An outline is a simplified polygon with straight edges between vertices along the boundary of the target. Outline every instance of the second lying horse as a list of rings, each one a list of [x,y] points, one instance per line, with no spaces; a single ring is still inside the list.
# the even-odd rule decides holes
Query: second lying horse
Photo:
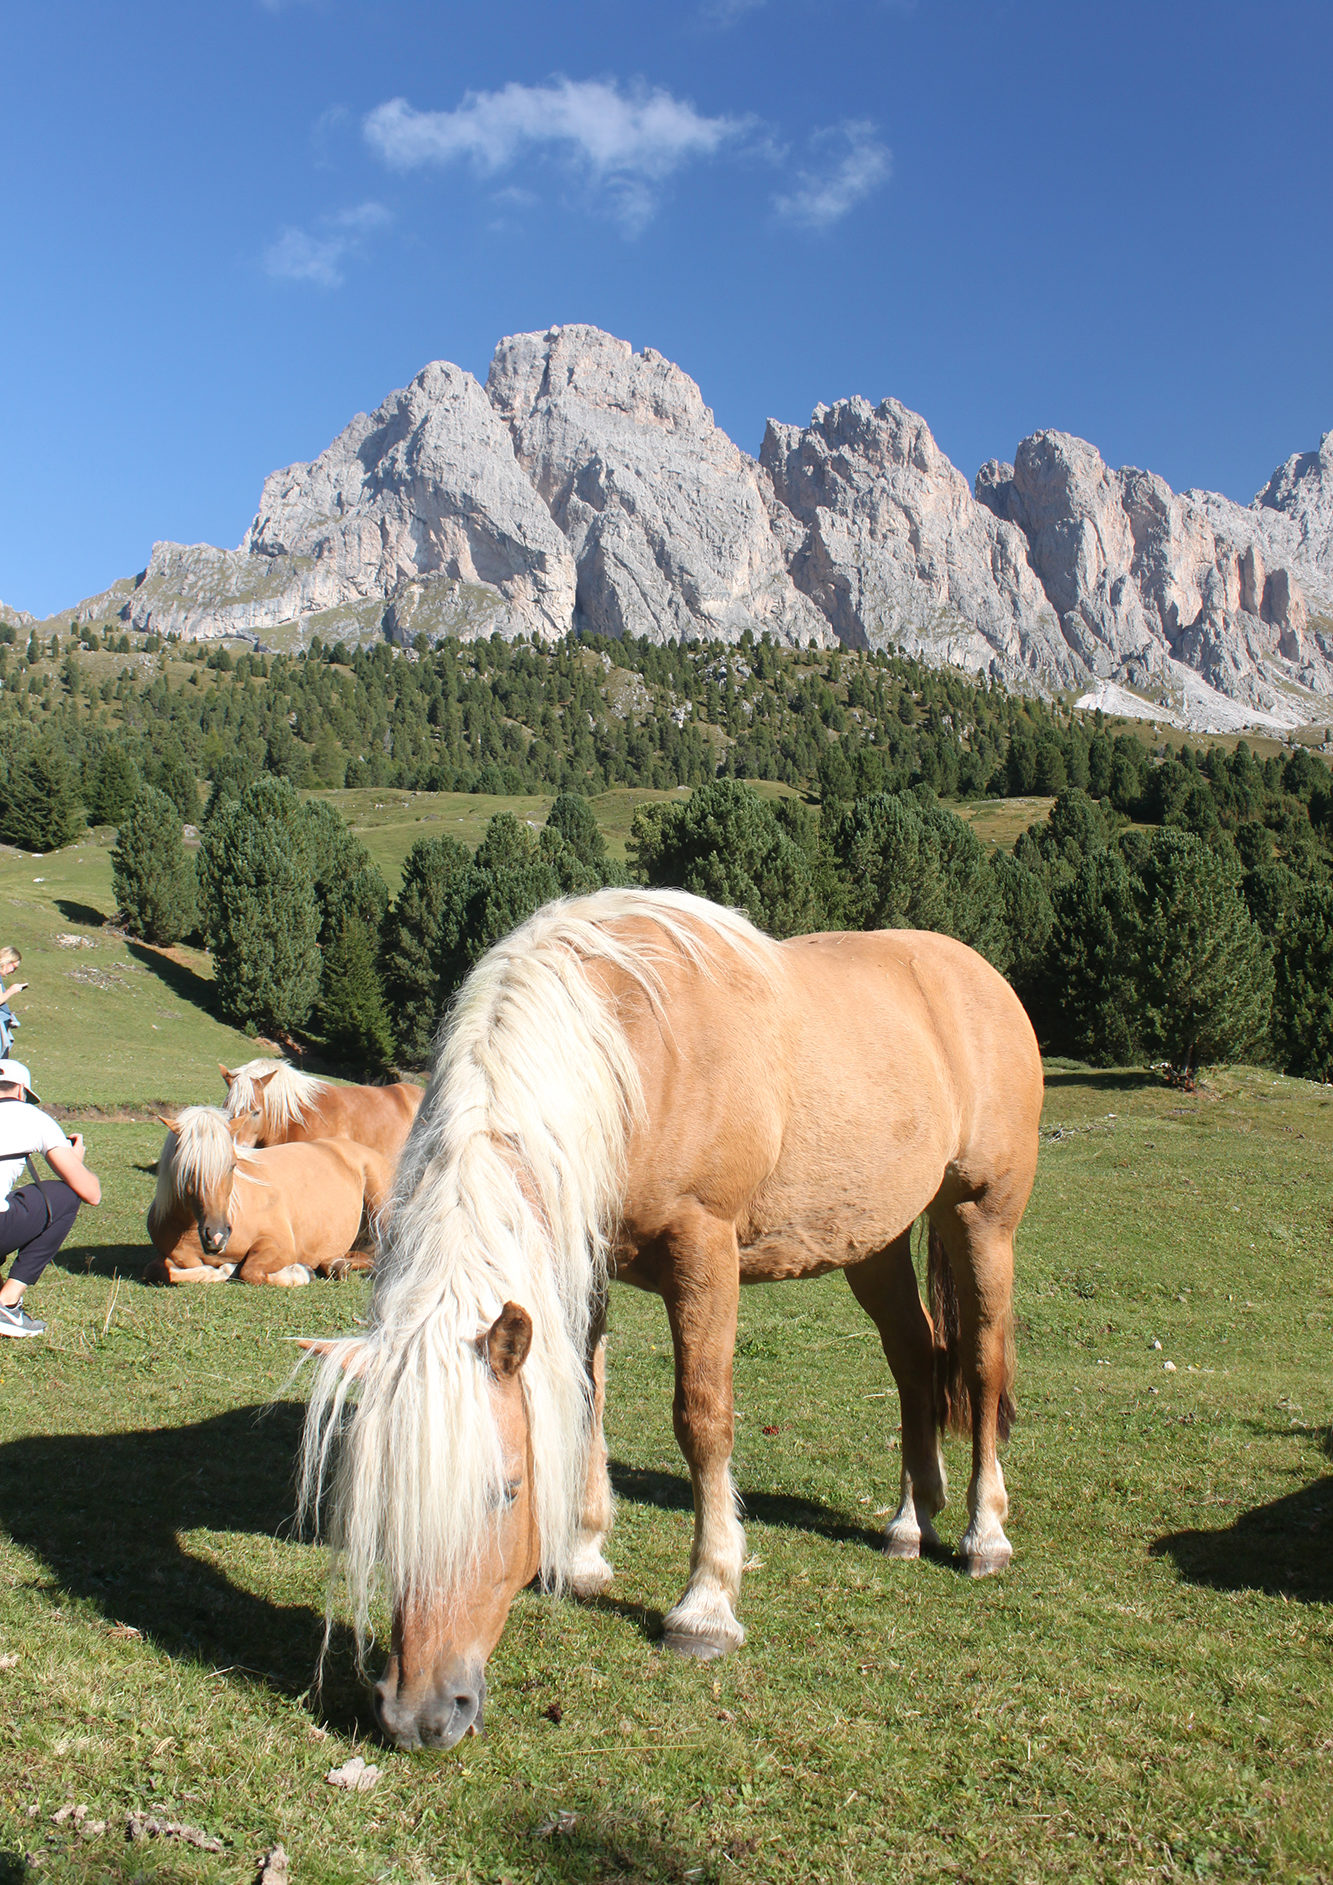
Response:
[[[225,1115],[217,1108],[193,1106],[166,1122],[169,1132],[159,1159],[157,1188],[146,1225],[159,1257],[145,1270],[145,1280],[177,1283],[222,1281],[236,1273],[244,1283],[307,1284],[314,1274],[337,1275],[371,1266],[372,1221],[388,1197],[393,1163],[375,1150],[343,1138],[253,1151],[238,1148]]]
[[[342,1137],[374,1149],[392,1161],[397,1158],[421,1102],[423,1088],[409,1081],[383,1086],[354,1085],[340,1086],[305,1074],[281,1060],[257,1058],[235,1069],[219,1066],[227,1087],[226,1113],[238,1144],[265,1147]]]

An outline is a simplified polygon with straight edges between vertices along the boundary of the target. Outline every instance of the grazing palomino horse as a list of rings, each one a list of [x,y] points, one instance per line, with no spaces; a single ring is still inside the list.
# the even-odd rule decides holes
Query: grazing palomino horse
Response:
[[[234,1070],[219,1064],[227,1088],[226,1115],[234,1121],[237,1144],[264,1147],[341,1137],[369,1147],[393,1162],[399,1154],[422,1099],[423,1088],[407,1081],[384,1086],[362,1085],[341,1086],[306,1075],[282,1060],[255,1059]]]
[[[163,1120],[169,1131],[159,1159],[157,1188],[146,1222],[159,1257],[144,1271],[146,1280],[185,1283],[224,1281],[237,1272],[242,1282],[301,1286],[315,1274],[336,1275],[370,1267],[370,1219],[384,1206],[391,1180],[392,1164],[376,1151],[344,1139],[257,1151],[238,1150],[229,1123],[219,1108],[187,1106],[175,1120]]]
[[[399,1168],[364,1333],[321,1343],[302,1457],[307,1510],[332,1477],[331,1533],[359,1632],[377,1587],[394,1605],[392,1652],[376,1694],[380,1725],[400,1747],[449,1747],[480,1721],[486,1664],[516,1592],[536,1574],[588,1595],[612,1575],[600,1550],[613,1516],[601,1424],[606,1277],[619,1277],[664,1297],[675,1349],[674,1427],[694,1486],[695,1526],[688,1587],[664,1620],[667,1645],[701,1658],[726,1653],[744,1640],[734,1610],[746,1550],[732,1483],[732,1367],[740,1284],[842,1271],[878,1330],[902,1403],[901,1501],[885,1535],[890,1554],[909,1558],[938,1543],[933,1522],[946,1497],[938,1434],[942,1418],[971,1426],[972,1469],[961,1561],[974,1574],[999,1570],[1009,1559],[1006,1491],[995,1451],[1012,1377],[1012,1241],[1035,1175],[1042,1074],[1033,1032],[1013,991],[979,955],[944,935],[907,932],[807,935],[777,945],[736,914],[679,892],[613,890],[547,906],[483,957],[460,991]],[[922,1211],[930,1215],[935,1326],[921,1303],[911,1262],[909,1231]]]

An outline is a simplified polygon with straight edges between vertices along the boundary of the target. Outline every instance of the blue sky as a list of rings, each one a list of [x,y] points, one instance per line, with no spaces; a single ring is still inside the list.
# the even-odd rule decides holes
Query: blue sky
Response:
[[[350,418],[439,356],[483,374],[501,335],[588,320],[681,363],[739,444],[756,452],[767,415],[804,422],[817,400],[892,394],[921,412],[965,475],[1043,425],[1082,433],[1109,458],[1248,499],[1277,463],[1333,426],[1333,113],[1333,6],[1326,0],[491,0],[479,5],[419,0],[49,0],[8,11],[0,68],[0,598],[43,615],[144,566],[154,538],[237,543],[269,469],[316,454]]]

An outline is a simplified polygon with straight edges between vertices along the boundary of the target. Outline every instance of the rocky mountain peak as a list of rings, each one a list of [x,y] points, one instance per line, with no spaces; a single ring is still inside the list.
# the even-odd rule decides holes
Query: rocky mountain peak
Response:
[[[989,460],[970,487],[917,414],[897,400],[849,397],[816,406],[806,427],[770,420],[757,462],[718,428],[695,380],[663,355],[581,323],[505,337],[496,349],[485,384],[448,361],[434,361],[369,414],[358,414],[323,453],[267,477],[253,522],[238,550],[157,543],[143,573],[78,606],[76,617],[186,634],[342,638],[595,633],[734,640],[747,630],[786,641],[893,647],[1045,693],[1099,686],[1122,709],[1177,712],[1196,726],[1323,717],[1333,702],[1333,435],[1284,463],[1248,508],[1209,491],[1175,492],[1151,471],[1110,468],[1092,443],[1051,428],[1022,440],[1011,461]]]
[[[568,406],[576,403],[606,415],[618,415],[634,427],[702,431],[714,425],[696,381],[651,347],[636,355],[630,344],[592,326],[578,324],[504,338],[495,350],[485,388],[494,408],[508,424],[522,428],[542,401]]]
[[[486,387],[494,409],[508,424],[517,459],[563,533],[577,566],[576,625],[598,633],[737,637],[747,628],[786,641],[829,640],[828,625],[791,583],[756,465],[716,426],[694,380],[651,348],[641,353],[595,328],[579,326],[509,337],[497,348]]]

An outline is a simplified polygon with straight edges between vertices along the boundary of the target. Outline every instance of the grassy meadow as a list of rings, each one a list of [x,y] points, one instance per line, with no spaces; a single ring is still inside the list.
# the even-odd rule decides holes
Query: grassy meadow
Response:
[[[662,1614],[683,1587],[691,1535],[687,1479],[670,1430],[670,1350],[661,1306],[626,1290],[613,1294],[607,1427],[619,1497],[612,1591],[588,1607],[523,1594],[491,1665],[486,1734],[445,1756],[397,1754],[380,1746],[341,1630],[321,1696],[309,1690],[322,1627],[323,1557],[291,1529],[290,1465],[299,1421],[291,1337],[348,1327],[364,1305],[365,1282],[280,1290],[149,1291],[138,1279],[159,1129],[150,1105],[220,1095],[215,1062],[254,1046],[209,1016],[206,959],[127,946],[94,919],[111,908],[105,846],[92,839],[52,858],[0,860],[0,928],[20,942],[32,987],[19,1040],[54,1100],[82,1113],[106,1194],[29,1299],[50,1334],[0,1352],[0,1878],[250,1885],[263,1852],[282,1841],[295,1885],[361,1881],[875,1881],[903,1876],[973,1880],[1333,1879],[1332,1090],[1235,1068],[1187,1096],[1140,1074],[1050,1065],[1039,1180],[1018,1250],[1019,1420],[1006,1454],[1015,1562],[1002,1577],[971,1584],[945,1563],[888,1563],[874,1541],[896,1491],[897,1405],[871,1329],[838,1277],[746,1293],[737,1354],[738,1470],[753,1561],[740,1604],[750,1641],[725,1664],[686,1665],[654,1646]],[[131,1811],[205,1830],[218,1852],[170,1838],[125,1842]],[[382,1769],[373,1792],[335,1791],[324,1776],[358,1751]],[[962,1531],[967,1449],[951,1440],[947,1537]]]

